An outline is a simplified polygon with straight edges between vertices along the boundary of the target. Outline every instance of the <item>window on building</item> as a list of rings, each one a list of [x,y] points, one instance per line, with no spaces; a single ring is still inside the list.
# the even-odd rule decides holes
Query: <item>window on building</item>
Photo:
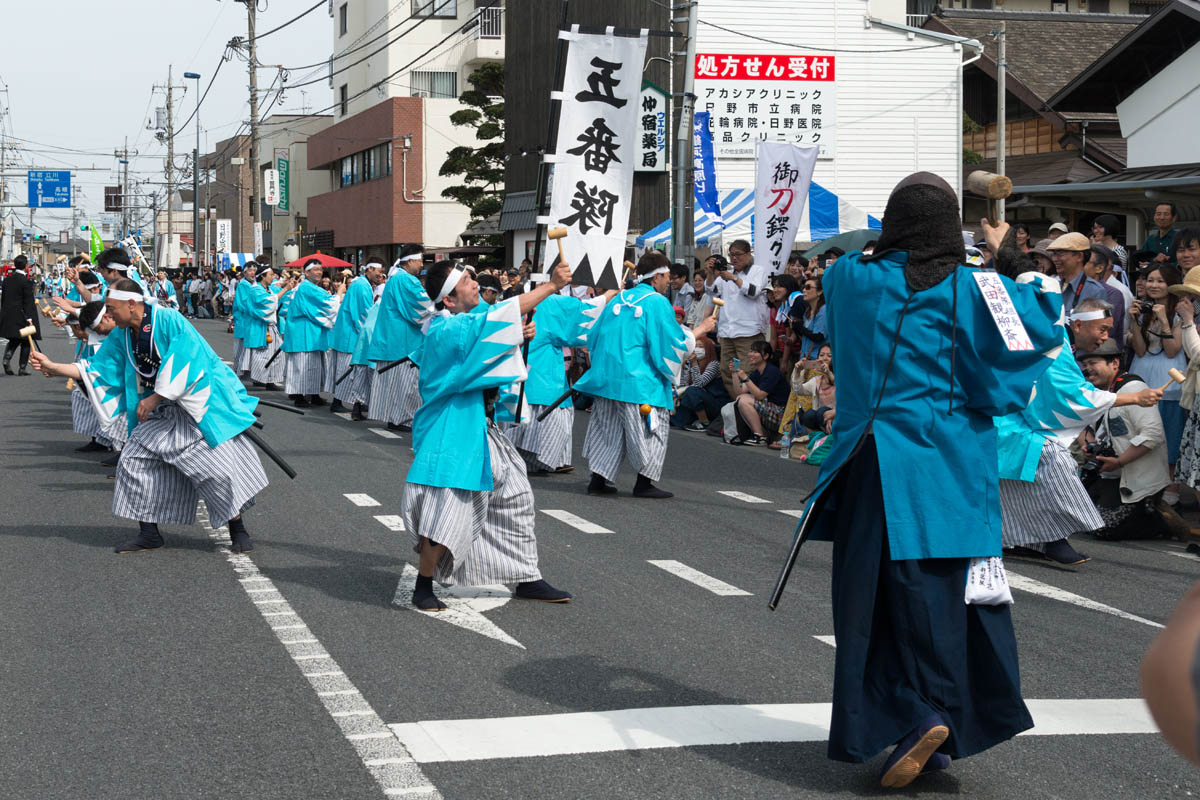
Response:
[[[364,182],[380,177],[377,165],[377,148],[371,148],[363,153],[363,169],[362,173]]]
[[[1110,9],[1110,5],[1109,0],[1088,0],[1087,9],[1090,13],[1109,13]]]
[[[340,112],[341,116],[346,116],[348,113],[348,84],[342,84],[339,89],[339,98]]]
[[[353,185],[359,183],[359,166],[360,154],[355,154],[341,159],[341,169],[340,186],[344,187]]]
[[[457,99],[457,72],[414,71],[410,73],[410,96],[436,99]]]
[[[453,18],[457,17],[457,5],[456,0],[412,0],[412,17],[438,17]]]
[[[1139,15],[1150,15],[1155,13],[1162,7],[1163,3],[1152,0],[1148,2],[1130,2],[1129,7],[1129,13]]]
[[[348,30],[348,3],[343,3],[339,8],[339,36],[343,36],[347,34]]]
[[[969,7],[972,9],[993,9],[993,0],[969,0]]]

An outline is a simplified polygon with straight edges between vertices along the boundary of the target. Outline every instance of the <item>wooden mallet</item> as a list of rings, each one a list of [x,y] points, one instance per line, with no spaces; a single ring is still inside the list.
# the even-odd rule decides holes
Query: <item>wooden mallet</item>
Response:
[[[555,227],[547,229],[547,238],[556,242],[559,254],[560,262],[566,262],[565,255],[563,249],[562,240],[568,236],[568,229],[565,227]]]
[[[625,283],[629,278],[631,274],[635,274],[636,270],[636,265],[631,261],[624,261],[623,265],[625,269],[622,279],[618,288],[623,288]]]
[[[1164,392],[1174,384],[1177,383],[1182,384],[1186,378],[1185,374],[1176,368],[1169,368],[1168,373],[1171,379],[1162,387],[1160,391]]]
[[[19,330],[19,337],[23,338],[27,338],[32,350],[36,352],[40,352],[37,347],[33,338],[37,331],[36,325],[29,325]]]
[[[1011,178],[982,170],[972,171],[967,177],[966,186],[968,192],[988,199],[988,219],[990,224],[994,226],[999,223],[999,201],[1008,198],[1012,193],[1012,183]]]

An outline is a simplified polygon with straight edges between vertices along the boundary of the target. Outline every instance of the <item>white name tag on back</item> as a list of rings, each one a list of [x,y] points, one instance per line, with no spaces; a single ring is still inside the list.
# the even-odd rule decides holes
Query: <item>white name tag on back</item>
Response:
[[[1000,276],[994,273],[977,271],[973,276],[983,295],[994,322],[1005,340],[1006,345],[1010,351],[1034,350],[1034,346],[1016,310]]]

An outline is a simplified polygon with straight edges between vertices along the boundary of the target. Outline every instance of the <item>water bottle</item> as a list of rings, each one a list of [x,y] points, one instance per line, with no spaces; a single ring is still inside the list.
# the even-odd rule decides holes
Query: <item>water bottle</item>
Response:
[[[781,442],[781,459],[789,459],[792,441],[792,434],[789,427],[789,430],[782,435]]]

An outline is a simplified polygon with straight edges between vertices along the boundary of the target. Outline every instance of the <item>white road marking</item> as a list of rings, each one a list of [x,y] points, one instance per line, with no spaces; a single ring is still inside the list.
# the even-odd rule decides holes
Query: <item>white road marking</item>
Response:
[[[553,509],[541,509],[545,514],[562,522],[584,533],[593,534],[609,534],[614,532],[565,510]]]
[[[392,439],[397,439],[401,437],[397,434],[384,428],[377,428],[373,427],[368,429],[383,438]]]
[[[398,515],[378,515],[373,517],[391,531],[402,532],[406,530],[402,516]]]
[[[333,415],[336,416],[346,421],[352,421],[350,412],[338,412]]]
[[[1173,550],[1165,550],[1168,554],[1195,561],[1200,561],[1200,556],[1189,552]]]
[[[1163,628],[1164,625],[1078,595],[1024,576],[1008,571],[1007,575],[1009,584],[1013,588],[1056,600],[1072,604],[1157,628]]]
[[[719,494],[748,503],[757,504],[770,504],[772,501],[738,491],[718,491]]]
[[[525,650],[523,645],[485,617],[482,612],[492,610],[504,605],[512,599],[512,593],[503,585],[438,587],[434,592],[447,606],[446,610],[435,613],[421,612],[412,605],[412,598],[418,572],[411,564],[405,564],[393,600],[393,604],[431,618],[452,624]]]
[[[752,593],[740,589],[703,573],[679,562],[674,560],[648,560],[649,563],[720,596],[752,596]]]
[[[388,795],[413,797],[422,800],[441,800],[442,796],[400,742],[392,736],[374,710],[361,696],[348,697],[341,691],[350,689],[357,695],[357,690],[316,638],[288,640],[276,629],[276,636],[301,671],[383,792]],[[202,501],[197,513],[200,524],[220,547],[217,552],[222,553],[240,578],[244,590],[249,595],[252,590],[245,588],[247,580],[273,585],[269,578],[262,576],[248,555],[229,551],[230,539],[226,528],[213,529]],[[302,662],[325,660],[333,669],[305,672]],[[284,599],[267,601],[252,600],[257,607],[266,604],[282,604],[302,622],[299,616]],[[387,763],[373,763],[385,758]]]
[[[831,635],[814,635],[813,639],[814,638],[832,647],[836,647],[836,643],[835,636]]]
[[[343,495],[355,505],[361,507],[376,507],[382,505],[368,494],[354,493],[348,493]]]
[[[418,763],[530,757],[666,748],[758,743],[826,741],[832,707],[829,703],[799,704],[721,705],[647,708],[486,719],[446,720],[389,725]],[[1141,699],[1026,700],[1036,725],[1024,735],[1151,734],[1158,732]]]
[[[803,517],[804,511],[802,508],[797,510],[793,509],[785,510],[780,508],[779,512],[785,515],[799,519]]]

